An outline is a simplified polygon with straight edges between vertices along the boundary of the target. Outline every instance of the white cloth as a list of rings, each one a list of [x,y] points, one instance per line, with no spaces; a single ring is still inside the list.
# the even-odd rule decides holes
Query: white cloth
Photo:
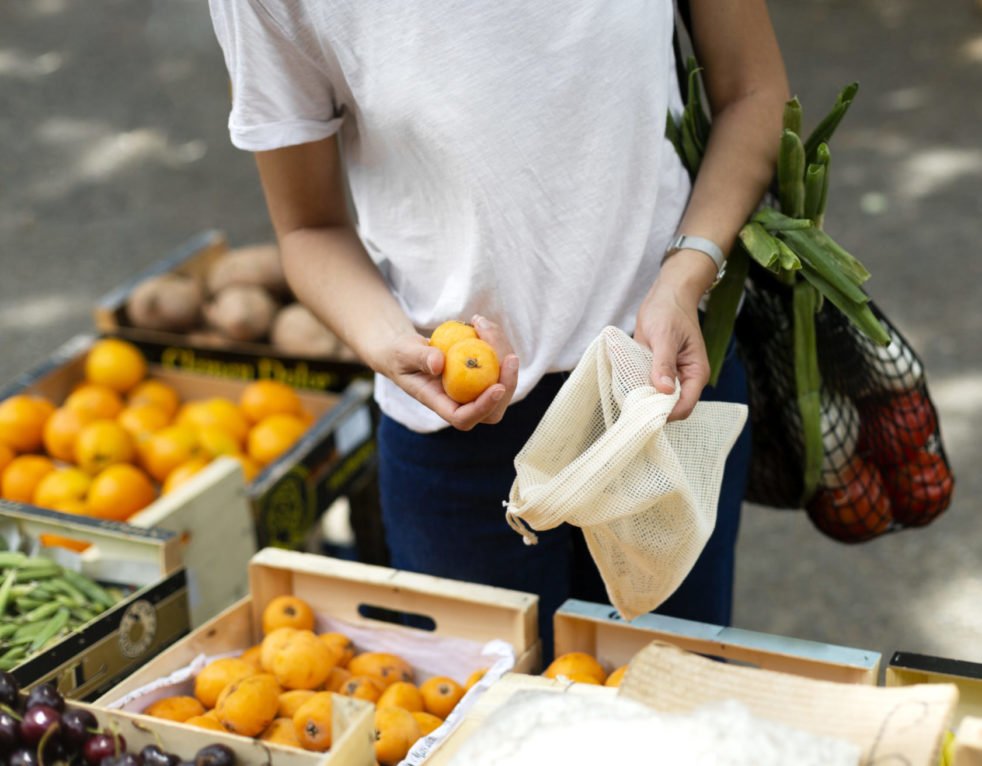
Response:
[[[632,333],[638,305],[657,275],[660,259],[677,226],[689,193],[689,179],[665,134],[666,111],[681,109],[671,43],[674,21],[672,0],[503,1],[492,3],[434,0],[396,3],[383,0],[210,0],[214,25],[232,79],[233,103],[229,123],[233,144],[254,152],[322,139],[339,131],[360,236],[416,328],[425,335],[443,321],[483,314],[502,325],[522,362],[516,400],[524,397],[546,372],[571,370],[602,327],[611,325]],[[415,431],[435,431],[447,424],[386,379],[377,380],[376,396],[382,411]]]

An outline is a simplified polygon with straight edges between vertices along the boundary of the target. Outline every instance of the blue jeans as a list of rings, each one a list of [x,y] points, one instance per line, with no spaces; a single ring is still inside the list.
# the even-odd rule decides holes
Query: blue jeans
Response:
[[[384,415],[378,430],[379,477],[382,517],[392,567],[534,593],[539,595],[539,621],[545,662],[553,655],[553,614],[568,597],[608,604],[605,587],[578,528],[566,524],[538,534],[539,544],[530,547],[506,524],[502,502],[507,499],[515,474],[513,459],[531,434],[567,376],[561,373],[547,375],[525,399],[509,407],[501,424],[479,425],[467,433],[451,428],[428,434],[417,434]],[[727,459],[715,530],[690,574],[674,594],[657,609],[657,613],[728,626],[731,616],[736,541],[750,455],[749,424],[743,431]],[[731,347],[717,386],[704,389],[702,399],[746,403],[746,384],[743,366]]]

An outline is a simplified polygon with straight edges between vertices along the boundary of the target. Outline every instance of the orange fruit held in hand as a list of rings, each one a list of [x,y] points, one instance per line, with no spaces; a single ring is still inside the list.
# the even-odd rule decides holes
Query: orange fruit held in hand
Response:
[[[264,636],[279,628],[288,627],[298,630],[314,630],[315,618],[312,608],[304,600],[292,595],[286,594],[272,598],[263,610],[262,620]]]
[[[445,676],[437,676],[426,680],[420,685],[419,690],[422,696],[425,710],[430,713],[440,718],[445,719],[464,695],[465,691],[463,687],[453,679]]]
[[[498,381],[500,370],[499,362],[493,348],[485,341],[476,338],[457,342],[447,351],[445,364],[442,376],[443,387],[448,396],[458,403],[463,404],[474,401],[491,385]]]
[[[32,452],[41,449],[45,422],[54,410],[50,403],[38,397],[26,395],[16,395],[0,402],[0,441],[5,443],[17,452]]]
[[[89,515],[104,519],[122,521],[153,502],[156,496],[156,491],[149,477],[138,468],[129,464],[122,463],[109,466],[94,477],[89,489],[87,502]]]
[[[88,381],[106,386],[120,393],[124,393],[133,388],[147,376],[147,363],[139,349],[127,341],[111,338],[98,340],[88,352],[85,362],[85,376]]]
[[[438,349],[446,356],[450,348],[459,341],[478,338],[476,330],[473,325],[456,320],[449,320],[438,326],[433,332],[429,340],[429,345]]]
[[[131,462],[136,456],[136,445],[126,429],[114,420],[98,420],[84,426],[78,435],[75,444],[75,456],[78,467],[93,475],[112,465]]]
[[[268,416],[278,414],[301,415],[303,411],[302,403],[296,391],[290,386],[279,381],[271,380],[258,380],[246,385],[239,398],[239,407],[249,421],[254,424],[259,422]]]
[[[70,393],[64,403],[64,407],[78,411],[87,416],[91,420],[116,418],[124,408],[123,400],[117,392],[107,386],[91,383],[83,383]]]
[[[38,455],[22,455],[12,459],[8,464],[0,477],[0,497],[9,500],[25,503],[31,503],[38,485],[45,476],[55,470],[54,464],[49,458]]]

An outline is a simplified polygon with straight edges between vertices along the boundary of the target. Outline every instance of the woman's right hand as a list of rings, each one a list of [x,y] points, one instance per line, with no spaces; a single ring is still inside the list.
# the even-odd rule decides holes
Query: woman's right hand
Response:
[[[480,423],[496,423],[501,420],[517,386],[519,361],[499,326],[484,317],[476,316],[472,320],[479,337],[493,346],[501,367],[498,383],[491,384],[475,401],[465,404],[458,404],[445,393],[441,378],[445,361],[443,352],[429,345],[428,339],[414,332],[395,337],[383,356],[386,360],[385,365],[379,365],[379,371],[412,396],[459,430],[468,431]]]

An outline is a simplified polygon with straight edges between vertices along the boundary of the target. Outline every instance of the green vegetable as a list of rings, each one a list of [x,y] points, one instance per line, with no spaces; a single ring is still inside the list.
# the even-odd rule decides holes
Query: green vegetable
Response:
[[[845,87],[838,95],[835,103],[832,109],[813,131],[804,143],[806,161],[810,163],[815,161],[817,154],[818,146],[823,143],[827,143],[850,107],[859,87],[858,82],[853,82]]]
[[[781,136],[777,171],[779,195],[782,212],[793,218],[801,218],[804,212],[805,196],[804,176],[805,170],[805,151],[797,134],[788,130],[783,130]]]
[[[732,335],[735,318],[750,266],[750,260],[742,248],[734,248],[727,260],[725,272],[722,279],[710,294],[705,316],[703,322],[703,332],[706,339],[706,348],[711,372],[709,384],[716,385]]]
[[[814,493],[820,480],[824,449],[822,435],[820,401],[821,378],[818,362],[814,317],[818,307],[818,293],[812,285],[798,280],[793,289],[794,345],[794,359],[797,403],[802,422],[803,444],[803,477],[804,487],[801,501],[803,505]]]
[[[30,651],[36,651],[46,644],[67,626],[70,616],[69,608],[61,607],[57,611],[44,626],[34,639],[30,646]]]

